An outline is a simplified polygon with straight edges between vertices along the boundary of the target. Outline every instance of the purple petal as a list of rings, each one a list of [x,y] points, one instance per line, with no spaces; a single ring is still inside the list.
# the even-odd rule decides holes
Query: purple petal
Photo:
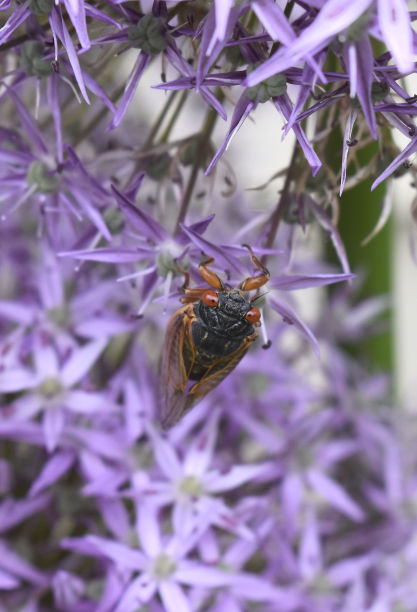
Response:
[[[49,21],[52,32],[59,37],[63,45],[67,52],[68,56],[76,81],[85,100],[88,104],[90,103],[83,79],[78,57],[71,38],[59,9],[58,9],[55,4],[49,16]]]
[[[304,106],[310,95],[311,89],[311,84],[314,80],[314,74],[315,72],[311,66],[306,64],[303,69],[299,90],[297,98],[284,130],[284,135],[286,135],[293,126],[296,121],[299,114]],[[317,61],[319,66],[322,66],[326,57],[326,52],[321,52]]]
[[[320,169],[322,165],[320,160],[306,136],[301,126],[297,123],[292,128],[303,151],[308,162],[312,169],[313,176],[315,176]],[[287,120],[291,117],[292,111],[292,105],[287,94],[285,94],[273,99],[274,104],[283,114]]]
[[[370,131],[374,139],[377,139],[375,115],[371,93],[373,78],[373,52],[369,36],[365,33],[358,42],[346,44],[344,50],[344,55],[350,76],[351,92],[350,94],[352,98],[357,94],[359,100]]]
[[[78,427],[72,427],[68,426],[66,429],[66,433],[71,441],[71,443],[82,444],[98,455],[114,461],[121,461],[126,459],[125,452],[126,454],[125,441],[119,440],[115,433],[109,434],[99,431]]]
[[[45,494],[32,499],[24,499],[20,500],[6,499],[0,503],[0,533],[3,533],[16,526],[27,518],[32,516],[41,511],[44,511],[46,507],[50,502],[50,496]],[[2,559],[0,554],[0,567],[8,568],[2,564]],[[1,549],[1,541],[0,543],[0,551]]]
[[[160,436],[154,429],[149,427],[149,431],[148,434],[151,440],[156,461],[162,471],[169,480],[177,480],[182,474],[182,468],[175,450],[171,444],[167,439]]]
[[[95,20],[101,21],[115,26],[120,30],[123,26],[119,22],[96,7],[91,5],[84,1],[86,15],[93,18]]]
[[[226,491],[240,486],[246,482],[257,479],[258,476],[263,476],[267,474],[273,477],[274,472],[275,472],[273,463],[266,463],[258,465],[234,465],[229,471],[224,474],[220,473],[216,474],[216,473],[207,474],[205,481],[205,491],[216,493]]]
[[[40,152],[44,154],[48,153],[48,149],[44,139],[39,129],[31,115],[30,115],[18,96],[12,88],[8,87],[6,83],[2,83],[2,86],[6,88],[8,95],[13,101],[18,112],[20,121],[25,132],[26,136],[30,138],[31,142]]]
[[[64,302],[64,281],[61,268],[55,255],[46,244],[41,244],[42,254],[41,268],[39,274],[39,289],[42,301],[44,307],[48,309],[61,306]]]
[[[8,18],[6,22],[0,29],[0,45],[6,42],[15,29],[19,27],[27,18],[31,16],[31,11],[27,7],[26,3],[23,4],[14,8],[11,15]]]
[[[217,434],[218,420],[218,415],[215,415],[204,428],[199,435],[195,437],[187,453],[184,463],[184,472],[187,474],[192,474],[198,476],[202,476],[209,466],[212,459]]]
[[[98,83],[86,72],[82,70],[82,76],[87,88],[99,99],[107,106],[112,113],[116,113],[116,109],[113,103]]]
[[[49,77],[47,83],[47,94],[48,104],[53,120],[55,130],[57,158],[59,163],[63,164],[63,148],[61,124],[61,113],[59,101],[57,84],[58,82],[57,75],[53,72]]]
[[[350,147],[348,143],[351,141],[352,132],[357,116],[357,111],[354,109],[352,109],[347,116],[343,140],[342,160],[341,173],[341,183],[339,195],[342,195],[346,179],[347,167],[347,160]]]
[[[362,522],[365,518],[365,513],[360,507],[342,487],[335,481],[323,473],[315,469],[310,468],[307,473],[307,478],[312,488],[324,498],[331,505],[338,509],[356,522]]]
[[[267,79],[271,76],[284,71],[298,63],[302,58],[306,58],[310,54],[315,54],[326,46],[333,37],[347,28],[365,12],[373,0],[328,0],[310,26],[304,29],[298,38],[288,47],[282,47],[269,59],[248,75],[243,84],[246,87],[251,87]]]
[[[321,544],[318,529],[317,521],[314,513],[310,510],[307,514],[305,521],[303,532],[302,531],[299,547],[299,562],[302,575],[307,581],[311,581],[315,577],[320,575],[322,568],[322,555]]]
[[[134,228],[147,238],[150,238],[158,243],[166,240],[170,237],[168,233],[163,226],[162,226],[149,215],[147,214],[131,201],[112,184],[112,191],[122,212],[131,223]]]
[[[232,8],[233,1],[225,8],[226,2],[222,2],[222,6],[223,14],[221,19],[222,23],[220,30],[218,21],[220,8],[219,2],[212,7],[207,16],[204,25],[200,48],[199,59],[196,76],[196,93],[202,88],[202,84],[209,71],[224,48],[226,42],[232,38],[233,28],[239,16],[239,10],[236,8]],[[220,112],[219,114],[225,119],[227,118]]]
[[[327,285],[348,280],[356,276],[353,274],[318,274],[316,275],[284,275],[271,278],[269,282],[270,286],[276,289],[289,291],[314,287],[326,286]]]
[[[135,550],[121,543],[105,538],[92,535],[88,535],[83,538],[65,538],[61,544],[64,548],[68,548],[85,554],[97,556],[98,555],[107,557],[113,561],[122,568],[126,568],[134,570],[138,570],[142,569],[146,563],[146,559],[143,554],[139,550]]]
[[[7,590],[11,590],[17,588],[19,585],[19,581],[10,574],[1,570],[0,571],[0,590],[4,591]]]
[[[98,339],[105,336],[110,337],[126,332],[135,330],[138,323],[129,318],[124,319],[116,315],[108,315],[87,318],[73,326],[76,334],[85,338]]]
[[[374,565],[376,558],[375,552],[371,552],[371,553],[361,556],[345,559],[336,563],[327,569],[326,574],[331,583],[339,588],[352,582],[359,576],[364,575],[367,570]]]
[[[130,522],[128,512],[122,501],[116,499],[112,499],[108,497],[104,497],[98,501],[100,512],[107,526],[117,540],[125,541],[129,538]]]
[[[59,252],[57,256],[64,257],[73,257],[77,259],[111,263],[126,263],[139,261],[148,257],[155,252],[153,248],[143,247],[103,247],[103,248],[69,251]]]
[[[378,0],[378,22],[385,42],[400,72],[412,72],[414,69],[413,56],[412,29],[407,4],[404,0]]]
[[[33,322],[36,315],[36,309],[28,304],[22,304],[21,302],[12,300],[0,300],[0,315],[2,318],[11,320],[17,323],[20,323],[24,325],[29,325]]]
[[[46,462],[37,478],[33,482],[29,491],[29,496],[33,497],[41,491],[55,482],[73,466],[76,457],[72,451],[58,451]]]
[[[291,26],[281,8],[276,4],[270,0],[255,0],[252,4],[252,9],[264,27],[271,37],[272,40],[276,40],[281,42],[287,46],[291,44],[295,38],[295,34]]]
[[[40,333],[36,340],[36,349],[34,352],[34,362],[36,370],[40,378],[44,379],[57,377],[59,372],[59,362],[56,349],[48,341],[44,341]]]
[[[32,566],[10,550],[6,545],[6,544],[0,541],[0,568],[12,573],[16,576],[33,584],[44,589],[49,581],[46,575],[32,567]]]
[[[0,372],[0,392],[5,393],[12,393],[36,387],[41,382],[39,376],[28,370],[21,368],[14,368],[16,369],[11,369]]]
[[[53,452],[60,443],[65,424],[65,417],[63,409],[57,406],[54,406],[44,411],[43,416],[42,425],[44,433],[46,449],[50,452]]]
[[[312,345],[316,356],[319,357],[320,352],[317,340],[311,330],[301,321],[293,310],[286,304],[280,300],[277,300],[276,297],[270,297],[269,302],[272,308],[278,312],[283,318],[284,322],[294,326]]]
[[[114,608],[114,612],[119,612],[134,611],[141,608],[143,603],[147,603],[153,596],[156,590],[156,582],[151,578],[147,572],[145,572],[133,580],[125,591],[116,608]]]
[[[139,503],[137,523],[137,531],[142,548],[149,557],[156,557],[161,551],[162,546],[160,529],[156,515],[157,509],[144,501],[140,501]]]
[[[61,371],[60,379],[63,385],[69,388],[78,382],[89,370],[106,346],[107,344],[107,339],[97,339],[85,345],[73,353],[65,363]]]
[[[61,610],[76,610],[81,596],[85,587],[84,582],[79,578],[64,570],[58,570],[52,580],[52,585],[54,596],[54,602],[57,608]]]
[[[215,30],[213,34],[213,41],[223,41],[226,36],[226,32],[234,0],[215,0],[215,5],[216,25]],[[207,51],[210,53],[210,50]]]
[[[229,145],[232,138],[237,132],[248,115],[255,108],[256,104],[248,99],[246,95],[242,94],[237,103],[234,110],[229,128],[226,137],[211,161],[205,172],[206,175],[210,173],[214,166],[225,151]]]
[[[322,227],[328,231],[333,244],[345,274],[350,275],[351,273],[345,249],[339,233],[337,229],[333,224],[325,211],[310,198],[306,199],[306,204],[313,212]]]
[[[276,610],[283,612],[287,612],[299,610],[301,605],[301,598],[299,594],[289,589],[276,587],[264,578],[251,574],[242,572],[236,576],[233,587],[238,595],[250,601],[261,602],[273,602]]]
[[[112,242],[113,238],[100,212],[92,203],[89,197],[85,195],[83,189],[78,189],[74,184],[70,184],[69,188],[75,200],[90,219],[97,229],[108,242]]]
[[[68,13],[76,31],[80,44],[83,49],[89,49],[91,45],[88,35],[86,23],[86,18],[85,11],[84,0],[64,0],[65,5]]]
[[[183,590],[176,582],[165,580],[159,584],[159,591],[164,607],[167,612],[192,612],[191,604],[185,595]]]
[[[195,562],[187,561],[182,561],[180,566],[177,570],[175,574],[176,579],[180,582],[188,585],[204,587],[220,587],[233,584],[235,579],[234,575],[216,568],[204,566]]]
[[[230,269],[237,272],[241,273],[241,267],[234,257],[226,253],[225,250],[217,246],[203,238],[197,233],[191,230],[182,224],[181,226],[186,235],[190,238],[193,243],[206,254],[214,258],[216,262],[226,269]]]
[[[213,212],[210,216],[187,227],[190,231],[194,232],[200,235],[204,234],[213,219],[214,219],[215,215]],[[182,230],[180,233],[176,235],[176,241],[183,245],[190,243],[188,238]]]
[[[66,407],[73,411],[82,414],[89,414],[102,411],[105,413],[111,411],[117,412],[118,408],[110,399],[106,393],[94,392],[89,392],[77,389],[67,392],[65,399],[65,403]]]
[[[143,73],[151,60],[150,56],[140,51],[134,67],[128,79],[126,87],[119,106],[109,126],[109,129],[113,129],[119,125],[122,120],[133,97],[140,79]]]
[[[414,137],[405,148],[393,161],[375,181],[372,185],[371,190],[374,190],[378,185],[395,171],[400,165],[406,161],[408,157],[415,153],[417,150],[417,137]]]

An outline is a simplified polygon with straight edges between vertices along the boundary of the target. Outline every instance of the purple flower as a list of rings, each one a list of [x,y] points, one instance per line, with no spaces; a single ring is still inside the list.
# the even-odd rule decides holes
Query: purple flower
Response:
[[[46,448],[51,452],[57,447],[67,423],[67,414],[75,414],[88,415],[98,411],[115,410],[114,404],[102,393],[73,388],[87,373],[106,345],[106,339],[95,340],[79,348],[73,348],[71,354],[62,359],[53,345],[50,337],[45,333],[38,332],[35,336],[33,351],[34,368],[16,366],[2,372],[0,379],[0,392],[5,393],[14,393],[26,390],[33,390],[31,394],[23,395],[15,400],[11,408],[11,418],[18,421],[32,419],[40,412],[44,413],[42,420]]]

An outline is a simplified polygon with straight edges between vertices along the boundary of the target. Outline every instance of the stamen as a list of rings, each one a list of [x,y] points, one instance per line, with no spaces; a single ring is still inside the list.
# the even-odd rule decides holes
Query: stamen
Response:
[[[262,337],[263,341],[262,348],[265,349],[271,348],[270,347],[272,343],[268,336],[264,318],[263,314],[263,310],[264,309],[260,308],[261,315],[260,322],[260,333]]]
[[[116,282],[121,282],[149,274],[154,271],[156,270],[156,266],[150,266],[150,267],[140,270],[136,272],[125,275],[116,279]]]

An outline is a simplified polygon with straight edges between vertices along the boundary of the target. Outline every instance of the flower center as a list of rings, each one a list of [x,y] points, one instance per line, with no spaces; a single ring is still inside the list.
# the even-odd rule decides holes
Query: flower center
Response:
[[[57,395],[61,392],[63,388],[59,380],[53,377],[45,379],[41,384],[39,388],[40,393],[44,396],[49,398]]]
[[[190,497],[199,497],[203,494],[204,490],[203,486],[200,480],[196,476],[192,475],[188,475],[180,482],[179,489],[180,492]]]
[[[66,327],[69,322],[69,309],[64,306],[57,306],[49,309],[48,314],[50,319],[56,324],[61,327]]]
[[[36,187],[37,192],[46,194],[55,192],[59,186],[59,181],[57,177],[49,174],[46,166],[40,161],[33,161],[29,166],[26,179],[29,186]]]
[[[165,553],[161,553],[154,559],[153,570],[153,574],[156,579],[162,580],[167,578],[173,574],[177,570],[177,565],[175,561],[170,556]]]

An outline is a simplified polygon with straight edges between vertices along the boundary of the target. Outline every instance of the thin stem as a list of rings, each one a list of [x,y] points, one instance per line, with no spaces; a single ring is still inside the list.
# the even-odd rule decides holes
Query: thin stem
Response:
[[[188,91],[184,90],[172,115],[166,128],[160,138],[159,142],[164,143],[168,140],[171,131],[181,111],[187,96]],[[173,92],[176,93],[178,92]]]
[[[99,111],[81,131],[80,133],[73,143],[73,147],[76,147],[81,141],[85,139],[86,135],[90,134],[101,121],[105,117],[109,110],[107,107],[105,107]],[[113,101],[117,102],[122,95],[125,89],[125,85],[121,85],[116,91],[113,97]]]
[[[155,137],[157,133],[160,128],[163,121],[170,108],[174,102],[177,95],[179,91],[172,91],[169,96],[157,117],[142,148],[144,151],[152,144]]]
[[[295,142],[291,159],[282,191],[276,207],[267,223],[269,227],[264,246],[266,248],[272,248],[278,228],[284,212],[288,204],[288,196],[291,184],[294,174],[296,166],[296,160],[298,152],[298,143]],[[266,254],[261,257],[261,262],[264,266],[268,256]]]
[[[204,159],[209,146],[210,137],[215,125],[218,115],[216,111],[211,107],[207,114],[201,131],[197,139],[198,146],[196,155],[186,189],[182,199],[174,233],[177,234],[180,230],[180,224],[184,221],[195,185],[202,162]],[[220,102],[223,97],[223,94],[220,90],[219,96]]]

